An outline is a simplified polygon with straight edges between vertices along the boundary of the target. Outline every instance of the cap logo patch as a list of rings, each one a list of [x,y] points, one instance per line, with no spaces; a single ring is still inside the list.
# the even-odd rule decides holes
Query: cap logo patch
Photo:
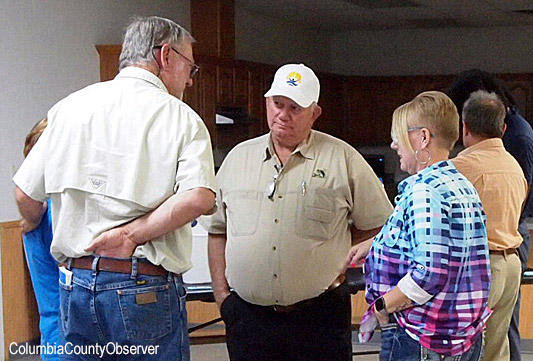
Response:
[[[291,72],[287,77],[287,84],[291,86],[296,86],[300,85],[302,76],[297,72]]]

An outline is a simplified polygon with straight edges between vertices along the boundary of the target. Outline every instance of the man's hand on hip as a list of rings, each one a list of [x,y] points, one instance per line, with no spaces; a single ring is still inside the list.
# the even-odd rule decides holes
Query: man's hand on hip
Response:
[[[124,230],[124,226],[122,226],[107,231],[101,234],[91,242],[91,244],[84,250],[97,255],[109,257],[123,258],[127,258],[132,256],[138,244],[132,241]]]

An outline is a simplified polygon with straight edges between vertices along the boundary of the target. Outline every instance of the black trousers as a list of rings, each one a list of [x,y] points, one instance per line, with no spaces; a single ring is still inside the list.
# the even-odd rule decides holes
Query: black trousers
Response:
[[[333,290],[325,293],[313,299],[309,300],[289,311],[283,312],[276,311],[271,307],[260,306],[248,303],[242,299],[234,292],[222,303],[221,314],[226,326],[226,338],[230,361],[314,361],[348,361],[352,360],[351,329],[351,308],[350,295],[347,282]]]

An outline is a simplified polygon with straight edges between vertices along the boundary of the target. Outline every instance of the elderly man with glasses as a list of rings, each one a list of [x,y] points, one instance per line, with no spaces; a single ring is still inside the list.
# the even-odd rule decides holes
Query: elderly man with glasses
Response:
[[[209,135],[201,118],[181,100],[185,88],[192,85],[192,78],[199,70],[193,59],[191,35],[175,22],[157,17],[137,18],[127,29],[120,57],[120,72],[114,80],[93,85],[72,94],[55,105],[48,113],[49,125],[15,176],[17,202],[23,218],[30,228],[38,225],[44,211],[41,203],[47,198],[51,199],[54,236],[51,248],[52,255],[64,265],[60,269],[60,336],[66,352],[75,347],[83,352],[70,352],[65,359],[115,359],[118,351],[147,360],[190,360],[184,287],[181,274],[191,268],[191,220],[214,209],[215,191],[214,167]],[[157,226],[151,229],[142,225],[153,221]]]
[[[301,64],[287,64],[277,70],[271,88],[265,95],[269,133],[237,145],[226,157],[217,175],[217,213],[202,221],[209,233],[209,261],[215,298],[226,326],[227,345],[230,359],[259,361],[274,360],[351,360],[351,307],[349,290],[343,276],[343,263],[351,247],[352,235],[366,239],[376,234],[387,219],[392,209],[382,185],[370,167],[355,149],[338,139],[311,129],[322,111],[318,103],[320,82],[311,69]]]

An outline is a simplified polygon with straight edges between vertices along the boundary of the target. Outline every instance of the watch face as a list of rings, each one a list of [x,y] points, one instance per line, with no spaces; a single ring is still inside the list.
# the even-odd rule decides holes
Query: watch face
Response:
[[[381,297],[377,299],[375,305],[376,311],[380,312],[384,310],[385,306],[385,303],[383,298]]]

